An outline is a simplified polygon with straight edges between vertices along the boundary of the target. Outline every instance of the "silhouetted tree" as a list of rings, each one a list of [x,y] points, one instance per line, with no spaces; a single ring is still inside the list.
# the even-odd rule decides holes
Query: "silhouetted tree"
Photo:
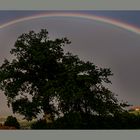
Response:
[[[89,115],[105,116],[109,115],[113,115],[118,112],[124,112],[125,103],[119,103],[117,99],[113,93],[109,89],[104,86],[104,83],[111,83],[108,77],[112,75],[110,69],[104,68],[99,68],[94,64],[90,62],[85,62],[79,59],[78,56],[73,55],[70,53],[64,53],[64,46],[71,42],[66,38],[58,39],[53,40],[49,39],[47,30],[43,29],[38,33],[31,31],[28,33],[23,34],[16,40],[14,48],[10,51],[14,56],[13,60],[9,61],[6,58],[0,68],[0,87],[4,92],[7,97],[8,101],[8,105],[11,105],[14,113],[19,113],[25,116],[26,119],[30,120],[34,117],[43,112],[44,116],[49,115],[50,119],[53,121],[56,115],[59,117],[63,115],[68,115],[70,113],[77,113]]]

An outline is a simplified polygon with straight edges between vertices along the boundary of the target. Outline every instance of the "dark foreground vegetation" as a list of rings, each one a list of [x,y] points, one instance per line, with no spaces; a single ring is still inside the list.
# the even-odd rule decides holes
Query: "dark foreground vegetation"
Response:
[[[14,113],[18,113],[22,115],[26,120],[31,121],[35,118],[42,115],[43,117],[39,120],[31,125],[31,129],[130,129],[134,129],[139,128],[139,124],[140,120],[138,116],[128,113],[125,108],[129,105],[127,103],[118,101],[115,94],[105,87],[106,84],[111,84],[109,77],[113,75],[110,69],[106,68],[101,68],[97,67],[94,63],[87,61],[80,60],[80,58],[76,55],[74,55],[69,52],[65,52],[63,48],[71,42],[66,38],[52,40],[49,38],[47,30],[43,29],[39,33],[31,32],[20,35],[15,43],[14,48],[12,48],[10,53],[13,55],[13,59],[9,60],[5,59],[3,63],[0,67],[0,88],[4,93],[7,97],[8,105],[12,107]]]
[[[20,122],[20,121],[18,122],[16,118],[11,116],[8,116],[6,120],[3,124],[0,124],[0,129],[22,129],[20,130],[27,129],[67,129],[91,129],[96,130],[103,129],[109,129],[107,130],[113,129],[117,130],[124,129],[140,129],[140,115],[126,112],[122,114],[117,114],[113,116],[108,116],[104,117],[100,116],[90,115],[85,116],[85,114],[81,115],[77,113],[70,113],[66,115],[65,116],[55,120],[56,121],[50,122],[49,123],[44,119],[36,120],[28,122],[26,121]]]
[[[0,124],[0,129],[20,129],[20,125],[16,118],[17,117],[9,116],[8,116],[4,123],[5,124]]]
[[[113,116],[107,116],[103,117],[103,116],[98,117],[100,116],[81,114],[81,115],[77,113],[72,113],[65,115],[66,116],[59,119],[58,119],[52,123],[46,123],[46,121],[44,120],[40,120],[35,123],[30,127],[33,129],[140,129],[140,115],[135,115],[127,112],[122,114],[117,114]]]

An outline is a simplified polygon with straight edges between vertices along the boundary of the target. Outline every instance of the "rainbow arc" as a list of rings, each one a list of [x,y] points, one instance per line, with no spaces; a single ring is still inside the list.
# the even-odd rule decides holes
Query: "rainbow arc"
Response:
[[[8,22],[1,25],[0,24],[0,29],[2,29],[12,25],[15,24],[22,22],[27,21],[34,19],[44,18],[51,17],[73,17],[87,19],[97,21],[104,23],[105,23],[115,26],[119,27],[125,30],[128,30],[129,31],[140,35],[140,28],[134,26],[130,24],[125,23],[120,21],[108,18],[100,16],[98,16],[87,14],[76,13],[64,12],[56,12],[51,13],[47,13],[39,14],[31,16],[26,17],[13,20]]]

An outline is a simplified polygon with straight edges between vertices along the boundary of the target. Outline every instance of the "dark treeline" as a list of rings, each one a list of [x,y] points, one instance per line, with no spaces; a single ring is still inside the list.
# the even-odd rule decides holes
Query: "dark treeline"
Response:
[[[44,120],[40,120],[35,123],[30,127],[33,129],[96,129],[94,130],[103,129],[140,129],[140,115],[131,114],[127,112],[126,112],[122,114],[117,114],[113,116],[99,116],[101,117],[94,115],[90,115],[74,113],[70,113],[59,119],[58,119],[52,123],[46,123],[46,121]]]

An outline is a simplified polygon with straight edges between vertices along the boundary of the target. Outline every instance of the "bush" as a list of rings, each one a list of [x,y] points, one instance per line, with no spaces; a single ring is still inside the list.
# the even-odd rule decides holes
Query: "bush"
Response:
[[[51,128],[52,124],[53,123],[47,123],[46,120],[42,119],[41,119],[37,121],[31,125],[31,129],[51,129],[52,127]]]
[[[9,116],[8,116],[4,124],[4,126],[15,127],[17,129],[21,128],[20,127],[20,125],[16,118],[17,117]]]

